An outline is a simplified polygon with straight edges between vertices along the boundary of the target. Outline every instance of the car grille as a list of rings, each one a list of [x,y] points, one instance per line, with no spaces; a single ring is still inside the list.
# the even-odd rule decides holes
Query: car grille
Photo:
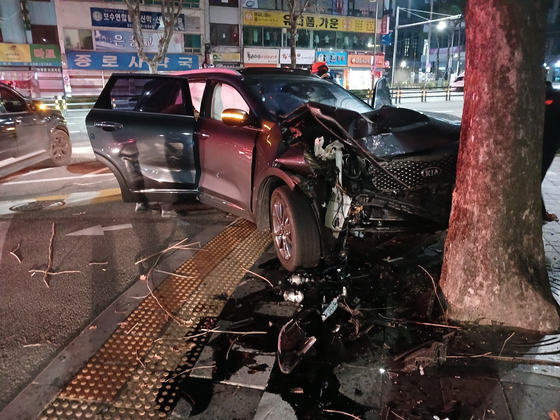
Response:
[[[423,186],[437,184],[446,184],[455,182],[457,155],[453,154],[436,160],[397,160],[381,163],[384,168],[405,184],[412,189]],[[383,191],[392,191],[405,190],[406,188],[385,172],[379,170],[372,167],[372,181],[376,189]]]

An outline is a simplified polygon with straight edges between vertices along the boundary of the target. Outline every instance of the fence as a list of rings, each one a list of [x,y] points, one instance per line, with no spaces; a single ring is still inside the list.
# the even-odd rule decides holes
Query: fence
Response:
[[[433,89],[423,88],[391,88],[390,91],[393,104],[400,104],[403,102],[428,102],[428,100],[441,100],[450,101],[454,98],[463,98],[463,92],[454,91],[450,88],[437,88]],[[373,90],[350,90],[353,94],[367,103],[371,104],[373,94]]]

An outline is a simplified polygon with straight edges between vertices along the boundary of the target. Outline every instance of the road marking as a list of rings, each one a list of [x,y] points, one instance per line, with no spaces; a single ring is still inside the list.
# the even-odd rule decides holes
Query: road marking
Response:
[[[129,224],[120,224],[122,225],[117,225],[102,227],[101,225],[97,225],[92,227],[81,230],[67,234],[66,236],[103,236],[105,231],[113,231],[127,229],[131,229],[133,225]]]
[[[91,178],[109,176],[115,176],[111,173],[106,174],[88,174],[84,175],[67,177],[53,178],[33,180],[23,181],[10,181],[0,185],[17,185],[35,183],[41,182],[62,181],[81,179],[87,178]]]

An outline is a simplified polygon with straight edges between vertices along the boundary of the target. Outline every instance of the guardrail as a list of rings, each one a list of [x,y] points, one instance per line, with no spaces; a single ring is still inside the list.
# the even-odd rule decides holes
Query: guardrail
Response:
[[[394,104],[400,104],[403,100],[408,101],[418,100],[421,102],[426,102],[431,99],[450,101],[454,98],[463,98],[463,92],[456,91],[450,88],[442,88],[431,89],[425,88],[391,88],[390,91],[392,100]],[[363,89],[365,90],[350,90],[353,94],[367,103],[371,104],[373,94],[372,90]]]

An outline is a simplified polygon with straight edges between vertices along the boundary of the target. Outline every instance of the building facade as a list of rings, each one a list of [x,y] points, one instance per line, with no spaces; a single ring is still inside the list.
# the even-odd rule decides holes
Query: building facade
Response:
[[[26,96],[37,98],[57,94],[63,91],[61,52],[59,46],[54,3],[50,1],[2,0],[0,4],[0,82],[10,85]]]

